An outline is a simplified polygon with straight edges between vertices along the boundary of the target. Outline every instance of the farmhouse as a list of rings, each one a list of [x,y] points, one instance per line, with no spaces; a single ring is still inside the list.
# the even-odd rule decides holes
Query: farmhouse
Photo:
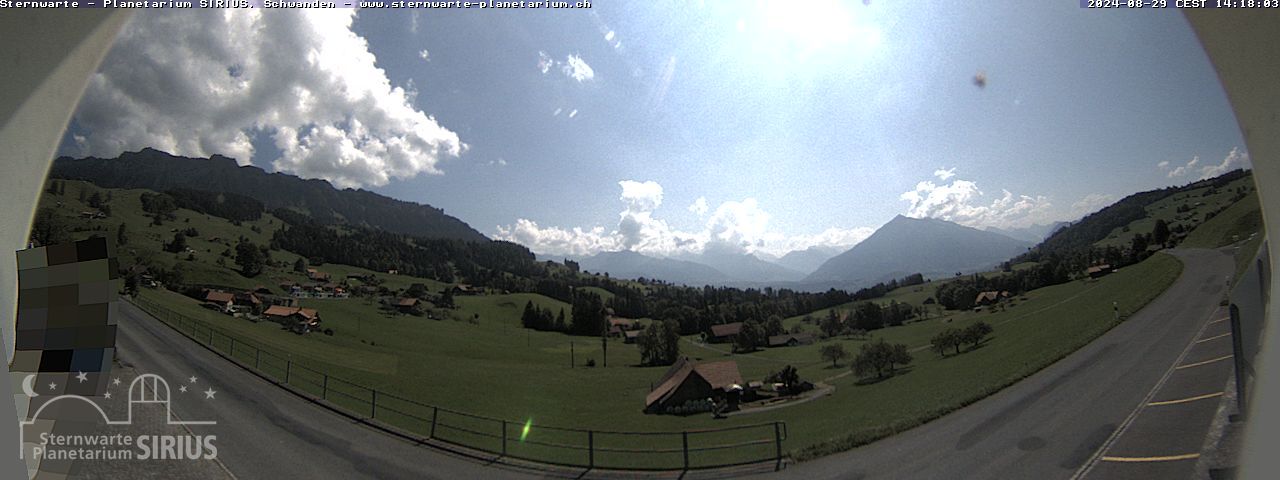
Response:
[[[307,274],[308,278],[314,281],[321,282],[327,282],[330,278],[330,274],[325,272],[321,272],[316,269],[312,268],[307,268]]]
[[[642,330],[627,330],[622,333],[623,335],[624,342],[629,344],[634,343],[638,340],[638,337],[642,334]]]
[[[408,314],[413,312],[414,308],[420,303],[418,298],[407,297],[405,298],[399,298],[396,302],[395,307],[399,312]]]
[[[1107,275],[1113,272],[1112,266],[1108,264],[1103,264],[1090,267],[1086,270],[1087,275],[1091,278],[1099,278]]]
[[[732,341],[741,331],[743,327],[743,322],[736,322],[732,323],[711,326],[711,335],[707,340],[711,343],[722,343]]]
[[[306,333],[317,328],[321,320],[319,314],[315,309],[275,305],[270,307],[263,313],[267,318],[282,324],[297,333]]]
[[[244,307],[254,311],[258,310],[263,304],[262,300],[253,292],[235,292],[233,302],[236,307]]]
[[[235,303],[235,295],[231,293],[215,290],[209,290],[206,294],[204,300],[205,303],[218,308],[220,310],[225,313],[230,313]]]
[[[980,292],[976,297],[974,303],[975,306],[983,306],[997,303],[1000,299],[1000,292],[996,291],[988,291],[984,292]]]
[[[735,361],[710,362],[694,365],[686,357],[682,357],[663,374],[656,387],[646,396],[645,413],[663,413],[691,402],[696,402],[710,399],[718,403],[727,402],[730,410],[735,409],[745,384]]]
[[[810,333],[796,333],[794,334],[786,334],[771,336],[768,339],[768,347],[774,347],[805,345],[814,343],[814,336]]]
[[[456,296],[459,295],[479,295],[483,293],[481,289],[473,287],[467,284],[459,284],[452,287],[451,293]]]

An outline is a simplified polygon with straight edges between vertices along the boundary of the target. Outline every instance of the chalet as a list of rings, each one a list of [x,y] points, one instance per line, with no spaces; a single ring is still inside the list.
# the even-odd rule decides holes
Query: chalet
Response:
[[[315,309],[275,305],[268,308],[263,314],[267,318],[277,322],[297,333],[306,333],[317,328],[321,320],[318,313]]]
[[[263,301],[253,292],[238,292],[234,294],[234,304],[238,307],[244,307],[249,309],[255,311],[261,308]]]
[[[232,293],[214,290],[209,290],[206,294],[204,298],[205,303],[214,307],[225,313],[230,313],[234,305],[235,296]]]
[[[451,293],[456,296],[461,295],[479,295],[483,293],[482,289],[476,288],[470,285],[466,284],[458,284],[451,289]]]
[[[812,333],[795,333],[793,334],[786,334],[771,336],[768,339],[768,347],[774,347],[805,345],[811,344],[815,341]]]
[[[656,387],[646,396],[645,413],[661,413],[670,411],[687,403],[710,399],[717,403],[727,403],[730,410],[736,408],[745,384],[736,363],[732,361],[711,362],[694,365],[686,357],[682,357],[670,367],[659,380]]]
[[[412,313],[414,309],[419,303],[419,298],[406,297],[408,298],[399,298],[395,304],[396,309],[401,313]]]
[[[741,331],[743,327],[743,322],[736,322],[732,323],[711,326],[711,335],[707,340],[711,343],[720,343],[732,341]]]
[[[1087,275],[1091,278],[1099,278],[1107,275],[1113,272],[1112,266],[1108,264],[1098,265],[1089,267],[1086,271]]]
[[[318,282],[328,282],[330,278],[330,274],[325,272],[321,272],[314,268],[307,268],[307,275],[309,279]]]
[[[1000,300],[1000,292],[996,291],[987,291],[978,293],[974,301],[974,306],[984,306],[996,303]]]
[[[628,330],[622,332],[624,342],[629,344],[637,342],[639,337],[643,332],[642,330]]]
[[[618,336],[621,336],[623,332],[638,329],[640,325],[636,320],[627,318],[617,317],[611,317],[608,318],[609,330],[611,333],[616,331]]]

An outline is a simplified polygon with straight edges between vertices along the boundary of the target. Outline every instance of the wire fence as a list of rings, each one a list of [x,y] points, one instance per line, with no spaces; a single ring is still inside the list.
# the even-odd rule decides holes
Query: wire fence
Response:
[[[776,469],[781,467],[787,431],[784,421],[710,429],[687,430],[674,432],[633,432],[581,429],[532,424],[477,415],[428,404],[339,378],[310,367],[246,339],[138,296],[132,303],[178,332],[266,378],[290,387],[330,407],[380,428],[421,441],[438,441],[506,458],[569,467],[628,470],[687,470],[716,468],[773,462]]]

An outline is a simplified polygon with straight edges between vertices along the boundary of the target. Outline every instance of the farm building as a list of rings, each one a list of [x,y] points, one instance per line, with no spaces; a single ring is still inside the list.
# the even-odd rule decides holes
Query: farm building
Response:
[[[395,304],[396,309],[401,313],[412,313],[414,309],[419,303],[419,298],[406,297],[404,298],[399,298]]]
[[[642,330],[627,330],[622,333],[623,335],[624,342],[629,344],[634,343],[638,340],[638,337],[642,334]]]
[[[456,296],[463,295],[479,295],[484,292],[479,288],[472,287],[471,285],[465,284],[459,284],[452,287],[451,293]]]
[[[235,295],[231,293],[217,290],[209,290],[206,294],[204,300],[205,303],[216,307],[224,313],[230,313],[235,303]]]
[[[812,333],[797,333],[793,334],[786,334],[771,336],[768,339],[768,347],[775,347],[805,345],[812,344],[815,340]]]
[[[743,327],[743,322],[736,322],[732,323],[711,326],[711,335],[707,340],[711,343],[718,343],[731,342],[741,331]]]
[[[281,306],[277,304],[268,308],[263,314],[267,318],[277,322],[289,328],[297,333],[306,333],[317,328],[321,320],[317,310],[308,308]]]
[[[682,357],[663,374],[656,387],[646,396],[645,413],[663,413],[691,402],[698,402],[710,399],[717,403],[727,403],[730,410],[735,410],[745,383],[736,363],[732,361],[709,362],[694,365],[686,357]]]
[[[1087,275],[1091,278],[1099,278],[1106,275],[1110,274],[1113,270],[1111,265],[1107,264],[1103,264],[1089,267],[1086,271]]]
[[[995,291],[987,291],[983,292],[980,292],[976,297],[974,301],[974,306],[982,306],[994,304],[1001,300],[1001,292]],[[1007,297],[1007,291],[1006,293],[1005,297]]]

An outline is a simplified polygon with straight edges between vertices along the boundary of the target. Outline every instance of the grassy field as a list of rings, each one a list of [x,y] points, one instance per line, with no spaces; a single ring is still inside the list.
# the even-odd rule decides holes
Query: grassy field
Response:
[[[1206,214],[1233,205],[1232,198],[1237,188],[1246,187],[1252,194],[1242,201],[1257,205],[1252,177],[1245,177],[1232,182],[1210,194],[1209,186],[1183,193],[1174,195],[1153,203],[1147,207],[1147,217],[1132,222],[1126,226],[1114,230],[1104,239],[1095,244],[1104,247],[1108,246],[1125,247],[1130,245],[1136,233],[1151,233],[1157,220],[1164,219],[1171,228],[1176,224],[1180,224],[1189,229],[1195,229],[1199,225],[1206,222]],[[1178,206],[1186,205],[1190,210],[1183,213],[1177,213]]]
[[[798,367],[803,378],[836,386],[834,395],[792,407],[716,420],[707,415],[684,417],[643,415],[644,398],[665,367],[640,367],[637,347],[610,339],[606,366],[601,340],[521,329],[520,315],[527,301],[569,316],[569,305],[534,293],[455,297],[458,307],[437,320],[383,312],[372,299],[304,299],[302,305],[317,308],[334,335],[294,335],[269,322],[255,323],[206,310],[194,300],[166,290],[143,289],[143,298],[192,318],[203,325],[332,376],[428,404],[518,422],[532,418],[537,424],[616,431],[677,431],[784,421],[788,426],[787,450],[800,459],[844,449],[926,421],[994,392],[1077,349],[1114,325],[1110,303],[1117,301],[1125,313],[1135,311],[1165,289],[1180,274],[1180,262],[1166,254],[1157,256],[1097,281],[1077,281],[1030,292],[1000,312],[955,312],[874,332],[872,336],[916,348],[912,370],[882,382],[861,386],[844,365],[834,368],[818,354],[823,345],[836,341],[855,352],[865,339],[837,338],[810,345],[730,355],[727,345],[703,345],[687,337],[681,351],[695,360],[736,359],[744,378],[756,381],[788,364]],[[242,288],[263,285],[275,291],[280,281],[304,281],[304,275],[291,271],[296,254],[273,250],[274,265],[257,278],[243,278],[221,254],[242,235],[264,245],[281,222],[269,215],[241,225],[181,209],[176,220],[156,227],[140,212],[139,191],[113,190],[112,218],[96,220],[74,218],[85,206],[75,198],[79,183],[67,181],[67,196],[46,196],[42,203],[55,208],[85,235],[92,231],[113,235],[117,224],[127,223],[131,240],[122,250],[124,264],[137,257],[150,257],[157,264],[181,267],[188,282]],[[943,359],[923,348],[940,329],[963,326],[981,319],[996,327],[990,343],[972,352]],[[196,227],[201,235],[188,241],[195,253],[171,254],[160,250],[175,228]],[[920,304],[934,292],[935,283],[901,288],[878,300]],[[399,290],[413,283],[424,283],[433,294],[449,284],[378,272],[386,287]],[[340,280],[347,275],[375,273],[354,267],[327,264],[316,267]],[[801,316],[787,319],[787,324],[799,323]],[[599,366],[584,367],[589,358]],[[645,440],[627,440],[637,446]]]
[[[1261,208],[1255,192],[1231,206],[1190,233],[1184,241],[1182,246],[1204,248],[1216,248],[1242,242],[1234,254],[1236,267],[1235,280],[1239,280],[1255,257],[1265,238],[1265,234],[1262,223]]]

